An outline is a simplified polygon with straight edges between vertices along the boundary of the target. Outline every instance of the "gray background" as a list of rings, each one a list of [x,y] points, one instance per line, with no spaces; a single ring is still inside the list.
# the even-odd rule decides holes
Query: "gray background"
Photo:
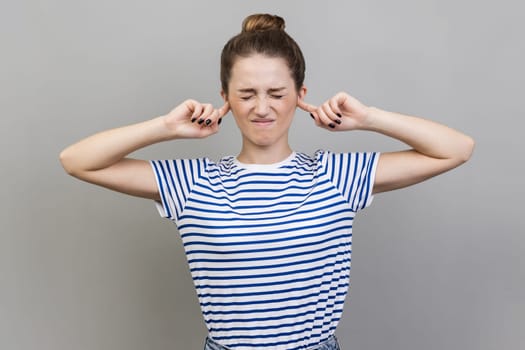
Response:
[[[239,31],[242,18],[253,12],[278,13],[286,18],[288,31],[301,45],[307,60],[308,102],[319,103],[343,89],[369,105],[437,120],[472,135],[478,141],[472,161],[451,172],[414,187],[380,195],[358,219],[355,227],[351,293],[337,334],[344,349],[525,349],[525,281],[523,269],[525,246],[523,215],[523,98],[525,49],[523,7],[518,1],[399,0],[333,1],[101,1],[3,1],[0,16],[1,159],[0,312],[0,348],[8,350],[144,350],[201,349],[206,334],[177,232],[170,222],[159,217],[153,203],[90,186],[65,175],[57,159],[62,148],[92,133],[161,115],[188,97],[219,104],[219,53],[226,40]],[[397,142],[372,133],[331,133],[314,127],[306,113],[298,110],[291,135],[292,147],[301,151],[390,150],[404,148]],[[226,118],[221,132],[209,139],[165,143],[140,151],[136,156],[152,158],[235,155],[240,146],[239,135],[231,116]]]

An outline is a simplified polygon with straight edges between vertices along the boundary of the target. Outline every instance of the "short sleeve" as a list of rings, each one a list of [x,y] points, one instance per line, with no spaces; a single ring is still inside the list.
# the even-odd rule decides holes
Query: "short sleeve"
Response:
[[[333,153],[331,152],[318,151],[318,156],[322,162],[327,175],[333,184],[349,204],[353,211],[357,211],[366,208],[372,203],[373,197],[373,187],[377,165],[380,153],[378,152]]]
[[[161,201],[156,203],[157,208],[161,216],[174,221],[178,220],[182,212],[194,186],[204,172],[206,162],[205,159],[177,159],[175,160],[151,160],[150,163],[154,172]]]

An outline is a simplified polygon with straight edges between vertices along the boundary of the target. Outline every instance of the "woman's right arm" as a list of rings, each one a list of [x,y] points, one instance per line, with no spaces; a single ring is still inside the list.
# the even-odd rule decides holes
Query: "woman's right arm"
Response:
[[[218,131],[219,120],[229,111],[228,103],[216,110],[211,104],[202,104],[193,100],[187,100],[166,115],[143,122],[98,133],[71,145],[61,152],[60,160],[67,173],[84,181],[135,196],[158,200],[160,199],[156,182],[153,171],[148,161],[126,158],[128,154],[149,145],[164,141],[186,138],[202,138],[212,135]]]

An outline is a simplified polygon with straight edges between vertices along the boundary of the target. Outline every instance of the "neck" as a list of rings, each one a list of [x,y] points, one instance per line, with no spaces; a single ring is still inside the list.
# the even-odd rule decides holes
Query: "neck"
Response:
[[[284,160],[292,154],[292,150],[287,143],[285,147],[276,147],[274,146],[250,148],[243,145],[243,147],[237,158],[241,162],[247,164],[271,164],[280,162]]]

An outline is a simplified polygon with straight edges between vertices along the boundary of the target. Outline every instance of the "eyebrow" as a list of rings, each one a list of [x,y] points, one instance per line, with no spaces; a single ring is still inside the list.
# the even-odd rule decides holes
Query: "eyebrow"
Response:
[[[256,91],[255,89],[251,88],[246,88],[242,89],[237,89],[238,92],[243,93],[255,93]],[[272,93],[279,92],[286,89],[286,87],[281,87],[277,88],[272,88],[268,89],[268,92]]]

